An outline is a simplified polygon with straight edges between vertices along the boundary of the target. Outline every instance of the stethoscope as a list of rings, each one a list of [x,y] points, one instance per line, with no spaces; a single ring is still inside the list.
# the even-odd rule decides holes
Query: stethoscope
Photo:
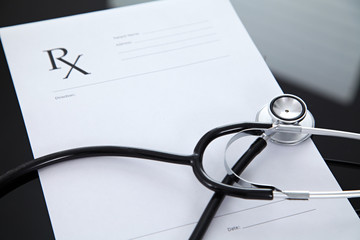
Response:
[[[199,239],[203,236],[224,196],[230,196],[248,199],[258,199],[271,200],[275,198],[283,198],[292,200],[316,198],[349,198],[360,197],[360,190],[344,191],[287,191],[271,185],[250,182],[241,177],[241,173],[248,165],[267,145],[268,141],[284,145],[294,145],[299,144],[307,139],[312,135],[319,135],[360,140],[360,134],[326,129],[314,128],[314,118],[308,110],[303,100],[294,95],[286,94],[277,97],[259,111],[256,117],[256,122],[243,123],[230,125],[216,128],[206,133],[197,143],[191,155],[179,155],[137,148],[113,146],[100,146],[71,149],[47,155],[27,162],[7,172],[0,177],[0,197],[26,182],[27,177],[42,168],[57,163],[87,157],[114,156],[138,158],[191,166],[196,177],[207,188],[215,192],[189,239]],[[227,135],[231,136],[224,151],[224,164],[228,174],[221,182],[215,180],[208,175],[204,169],[203,158],[207,148],[215,139]],[[231,167],[227,156],[228,149],[238,140],[248,135],[258,136],[247,151]]]

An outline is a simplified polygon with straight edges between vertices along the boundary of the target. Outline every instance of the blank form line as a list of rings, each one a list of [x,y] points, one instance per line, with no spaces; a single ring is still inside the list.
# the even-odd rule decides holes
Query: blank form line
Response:
[[[206,28],[202,28],[189,31],[181,32],[167,35],[151,38],[146,39],[133,42],[136,43],[140,43],[154,40],[158,40],[159,39],[171,37],[185,34],[197,32],[206,30],[214,28],[212,27],[204,27]]]
[[[142,73],[130,75],[126,76],[99,82],[81,85],[73,87],[55,90],[52,92],[56,92],[55,93],[69,90],[87,87],[101,84],[116,81],[121,80],[123,79],[136,77],[150,74],[155,73],[171,70],[185,67],[193,65],[200,64],[207,62],[218,60],[224,58],[231,56],[229,55],[223,55],[225,56],[221,56],[212,58],[205,59],[198,61],[186,64],[174,66],[170,67]]]
[[[286,199],[282,199],[284,200],[274,201],[270,202],[265,204],[259,205],[252,207],[244,209],[237,211],[224,214],[216,216],[213,218],[217,218],[226,216],[235,214],[246,211],[251,210],[262,207],[269,205],[271,205],[285,201],[286,201]]]
[[[195,25],[205,23],[209,21],[207,20],[202,20],[202,21],[190,23],[188,24],[184,24],[171,27],[159,29],[157,30],[146,32],[143,33],[145,34],[150,34],[158,32],[166,31],[174,29],[186,27]]]
[[[150,48],[163,46],[171,44],[178,43],[191,40],[202,38],[210,36],[213,36],[217,34],[215,33],[209,33],[211,34],[207,34],[195,37],[188,38],[180,40],[169,42],[167,42],[160,44],[153,45],[145,47],[138,48],[125,51],[118,52],[121,54],[124,53],[127,53],[141,50],[145,49],[149,49]]]
[[[214,217],[214,219],[217,218],[223,217],[229,215],[235,214],[240,212],[244,212],[245,211],[254,209],[278,203],[285,201],[287,199],[283,199],[285,200],[274,201],[264,204],[244,209],[238,211],[225,214]],[[148,236],[157,234],[159,233],[168,231],[179,228],[195,224],[198,222],[193,222],[191,223],[185,224],[178,226],[166,229],[151,233],[140,236],[133,238],[131,238],[132,240],[137,239],[143,238]]]
[[[133,57],[123,58],[122,60],[124,61],[133,59],[143,57],[154,55],[170,52],[184,49],[198,46],[203,45],[209,44],[212,43],[220,41],[218,40],[211,40],[213,41],[209,41],[196,44],[188,45],[183,47],[170,49],[168,50],[160,51],[147,54],[139,55]]]
[[[266,221],[260,223],[254,224],[244,227],[242,228],[245,229],[257,226],[268,223],[287,218],[299,215],[306,213],[311,212],[317,209],[311,209],[306,211],[305,211],[289,215],[281,217]]]

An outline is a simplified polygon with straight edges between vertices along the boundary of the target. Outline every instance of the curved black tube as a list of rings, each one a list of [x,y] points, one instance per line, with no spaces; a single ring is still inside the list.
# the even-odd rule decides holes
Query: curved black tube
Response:
[[[256,123],[242,123],[216,128],[205,134],[199,141],[194,150],[194,157],[192,164],[193,170],[195,175],[202,184],[213,191],[218,192],[224,195],[228,195],[248,199],[260,199],[271,200],[273,197],[273,188],[256,189],[252,188],[240,188],[213,181],[206,173],[204,169],[202,160],[206,147],[215,139],[222,136],[239,132],[244,131],[247,133],[254,135],[261,135],[264,131],[255,129],[268,129],[272,127],[272,124]]]
[[[88,157],[109,156],[116,156],[140,158],[165,162],[186,165],[190,165],[194,156],[185,156],[166,153],[142,149],[126,147],[104,146],[100,146],[96,147],[89,147],[79,148],[62,151],[44,156],[27,162],[7,172],[0,177],[0,198],[17,187],[33,179],[37,170],[53,164],[76,159]]]
[[[33,160],[19,166],[14,169],[7,172],[0,177],[0,197],[7,193],[11,189],[20,183],[19,178],[26,179],[26,176],[37,170],[53,164],[65,161],[87,157],[106,156],[119,156],[140,158],[185,165],[191,165],[196,176],[203,185],[212,190],[222,194],[245,198],[256,199],[272,199],[272,189],[241,189],[221,183],[216,182],[209,177],[204,171],[202,163],[202,158],[203,152],[208,144],[214,139],[224,135],[238,132],[247,129],[251,134],[258,135],[263,132],[259,130],[250,130],[254,128],[270,128],[272,124],[242,123],[218,128],[211,130],[201,138],[195,148],[193,155],[185,156],[178,155],[154,151],[136,148],[125,147],[107,146],[87,147],[67,150],[47,155]]]

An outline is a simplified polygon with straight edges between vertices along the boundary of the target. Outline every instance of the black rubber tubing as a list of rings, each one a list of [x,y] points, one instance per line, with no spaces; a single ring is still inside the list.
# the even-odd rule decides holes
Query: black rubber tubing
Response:
[[[189,239],[192,240],[198,240],[202,239],[216,213],[224,199],[225,195],[219,192],[213,193],[213,195],[202,214],[198,222]],[[255,140],[255,141],[249,148],[241,157],[232,168],[233,172],[239,175],[242,173],[249,164],[267,145],[266,141],[260,137]],[[226,175],[222,182],[222,183],[230,185],[234,184],[236,181],[236,177],[232,175]]]

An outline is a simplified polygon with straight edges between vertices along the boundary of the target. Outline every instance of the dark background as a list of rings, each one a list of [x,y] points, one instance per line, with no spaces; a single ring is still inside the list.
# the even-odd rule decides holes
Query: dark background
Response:
[[[51,226],[41,188],[40,181],[36,178],[24,186],[13,191],[4,197],[0,199],[0,239],[54,239]],[[0,150],[1,154],[0,163],[0,175],[5,172],[32,158],[32,154],[22,117],[2,47],[0,51],[0,102],[1,106],[0,123]],[[299,84],[293,85],[285,78],[273,72],[281,87],[285,93],[291,93],[297,95],[303,99],[314,116],[318,127],[329,128],[356,132],[360,132],[360,92],[358,88],[356,97],[351,103],[345,104],[337,102],[307,90]],[[54,18],[105,9],[107,5],[105,1],[67,0],[58,1],[42,0],[25,1],[15,0],[11,1],[0,1],[0,27]],[[318,137],[313,139],[324,157],[359,162],[360,148],[355,141],[341,140],[336,141]],[[359,189],[360,185],[359,169],[353,168],[349,169],[341,166],[329,166],[343,189]],[[360,208],[360,200],[350,200],[355,209]]]

